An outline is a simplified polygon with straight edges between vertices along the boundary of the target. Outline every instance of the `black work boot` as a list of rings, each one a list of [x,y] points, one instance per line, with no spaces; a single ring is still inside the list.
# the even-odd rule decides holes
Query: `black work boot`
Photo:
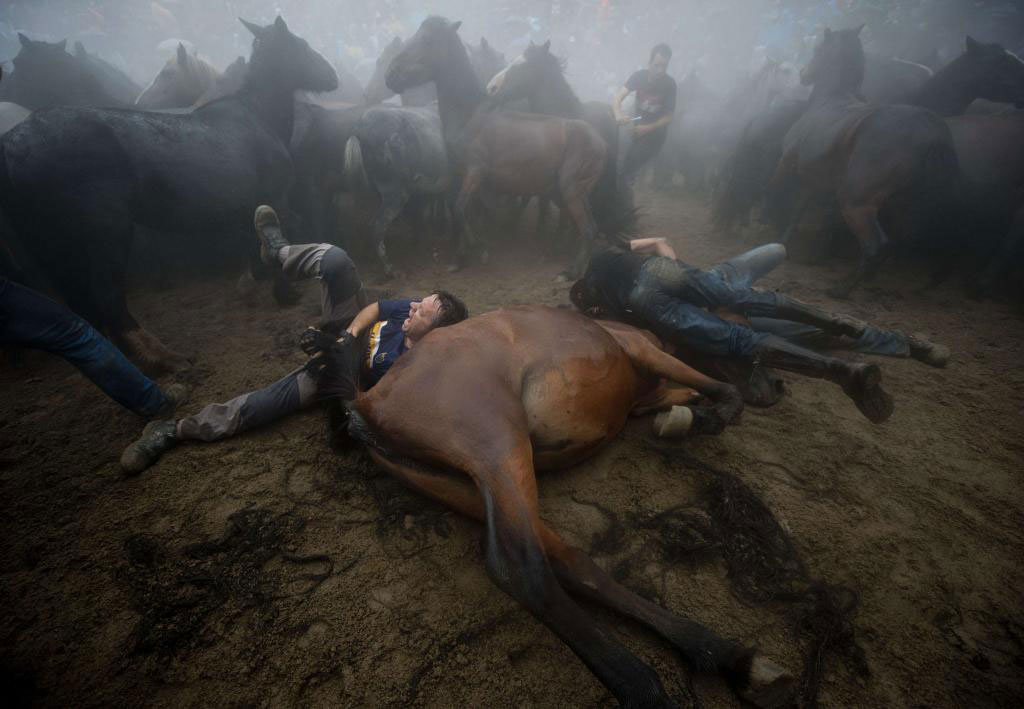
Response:
[[[760,364],[815,378],[823,379],[838,384],[866,418],[877,424],[885,421],[891,416],[894,406],[891,398],[881,387],[881,369],[877,364],[852,362],[822,355],[775,336],[770,336],[759,345],[756,357]]]
[[[832,335],[849,337],[855,339],[860,339],[868,325],[865,322],[847,315],[832,313],[790,297],[776,293],[776,304],[772,313],[766,316],[800,323],[816,327]]]
[[[910,351],[910,357],[936,368],[944,368],[947,364],[951,353],[948,347],[930,341],[921,333],[914,333],[907,338]]]
[[[256,208],[254,216],[254,225],[260,245],[260,257],[263,264],[280,266],[278,255],[282,248],[290,245],[283,235],[277,213],[268,205],[261,205]]]
[[[173,420],[157,420],[149,423],[143,430],[141,437],[126,448],[122,454],[120,461],[123,471],[130,475],[137,475],[152,465],[168,450],[177,445],[177,422]]]

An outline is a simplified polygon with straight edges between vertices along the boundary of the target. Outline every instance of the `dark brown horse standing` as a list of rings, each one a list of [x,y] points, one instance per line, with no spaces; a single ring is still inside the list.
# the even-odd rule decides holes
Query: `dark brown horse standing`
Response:
[[[883,250],[890,240],[878,217],[884,207],[899,225],[898,233],[905,236],[918,231],[926,220],[936,229],[942,225],[942,219],[956,203],[959,169],[950,131],[940,116],[922,108],[899,105],[877,106],[863,102],[857,95],[863,78],[864,56],[859,36],[860,28],[833,32],[826,28],[809,64],[801,71],[801,82],[815,86],[807,109],[784,137],[782,156],[773,181],[783,181],[794,174],[801,180],[803,196],[794,218],[794,225],[815,191],[834,192],[843,218],[861,246],[860,262],[849,278],[829,290],[830,295],[845,298],[863,277],[873,275],[884,255]]]
[[[664,352],[650,334],[622,324],[595,322],[574,311],[538,306],[525,306],[491,312],[431,333],[399,361],[373,389],[354,398],[348,432],[368,444],[373,460],[414,489],[484,523],[484,557],[489,576],[565,642],[624,706],[672,706],[656,673],[605,630],[570,597],[569,593],[595,600],[651,628],[677,648],[695,669],[720,672],[745,698],[763,705],[776,705],[787,697],[793,683],[791,676],[760,655],[627,590],[598,567],[582,550],[570,546],[540,518],[535,471],[572,465],[588,457],[620,431],[633,408],[655,409],[690,398],[691,390],[660,388],[663,378],[702,392],[714,402],[702,417],[716,431],[736,417],[743,405],[736,389],[704,376]],[[355,391],[347,365],[352,345],[338,345],[322,387],[350,399]]]
[[[478,191],[515,195],[551,195],[571,215],[580,235],[581,247],[568,275],[579,276],[588,262],[596,229],[588,198],[603,173],[607,157],[605,141],[584,121],[526,114],[491,111],[457,30],[461,23],[430,16],[393,59],[386,74],[387,86],[396,93],[432,80],[437,86],[441,119],[448,156],[456,174],[462,179],[454,210],[458,242],[456,267],[464,263],[468,247],[476,241],[465,217],[468,204]]]

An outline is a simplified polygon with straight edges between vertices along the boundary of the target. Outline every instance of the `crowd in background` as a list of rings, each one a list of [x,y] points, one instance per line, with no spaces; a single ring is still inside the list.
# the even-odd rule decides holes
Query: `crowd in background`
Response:
[[[236,18],[267,23],[279,14],[318,51],[366,80],[382,47],[394,37],[409,37],[429,13],[463,21],[462,38],[475,44],[482,36],[511,59],[530,41],[552,40],[553,51],[568,58],[569,79],[585,98],[607,98],[631,71],[644,63],[649,46],[666,41],[674,50],[673,72],[678,76],[695,69],[705,83],[723,90],[767,58],[804,62],[822,26],[843,27],[866,22],[864,40],[867,51],[939,66],[960,51],[965,33],[986,41],[998,41],[1012,50],[1024,50],[1024,6],[1016,0],[493,0],[485,3],[468,0],[129,0],[6,0],[0,7],[0,59],[7,60],[17,54],[19,30],[34,39],[79,41],[144,84],[157,72],[168,54],[156,48],[170,39],[185,39],[220,68],[249,53],[252,39]]]

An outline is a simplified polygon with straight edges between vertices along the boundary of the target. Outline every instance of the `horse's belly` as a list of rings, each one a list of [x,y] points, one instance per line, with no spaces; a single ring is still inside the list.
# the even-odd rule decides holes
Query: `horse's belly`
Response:
[[[523,399],[536,467],[542,469],[570,465],[587,457],[621,430],[632,407],[637,386],[635,373],[624,353],[614,353],[599,359],[568,359],[542,372],[533,374],[523,388]]]

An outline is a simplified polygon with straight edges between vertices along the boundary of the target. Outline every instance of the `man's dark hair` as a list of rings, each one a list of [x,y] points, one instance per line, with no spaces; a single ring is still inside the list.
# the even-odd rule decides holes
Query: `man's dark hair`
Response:
[[[650,55],[649,63],[654,61],[655,56],[660,55],[664,56],[666,60],[670,60],[672,56],[672,50],[666,43],[659,43],[652,48]]]
[[[457,297],[451,293],[443,290],[436,290],[431,294],[437,296],[439,301],[439,312],[435,320],[433,328],[442,327],[458,323],[468,318],[468,310],[465,304]]]

